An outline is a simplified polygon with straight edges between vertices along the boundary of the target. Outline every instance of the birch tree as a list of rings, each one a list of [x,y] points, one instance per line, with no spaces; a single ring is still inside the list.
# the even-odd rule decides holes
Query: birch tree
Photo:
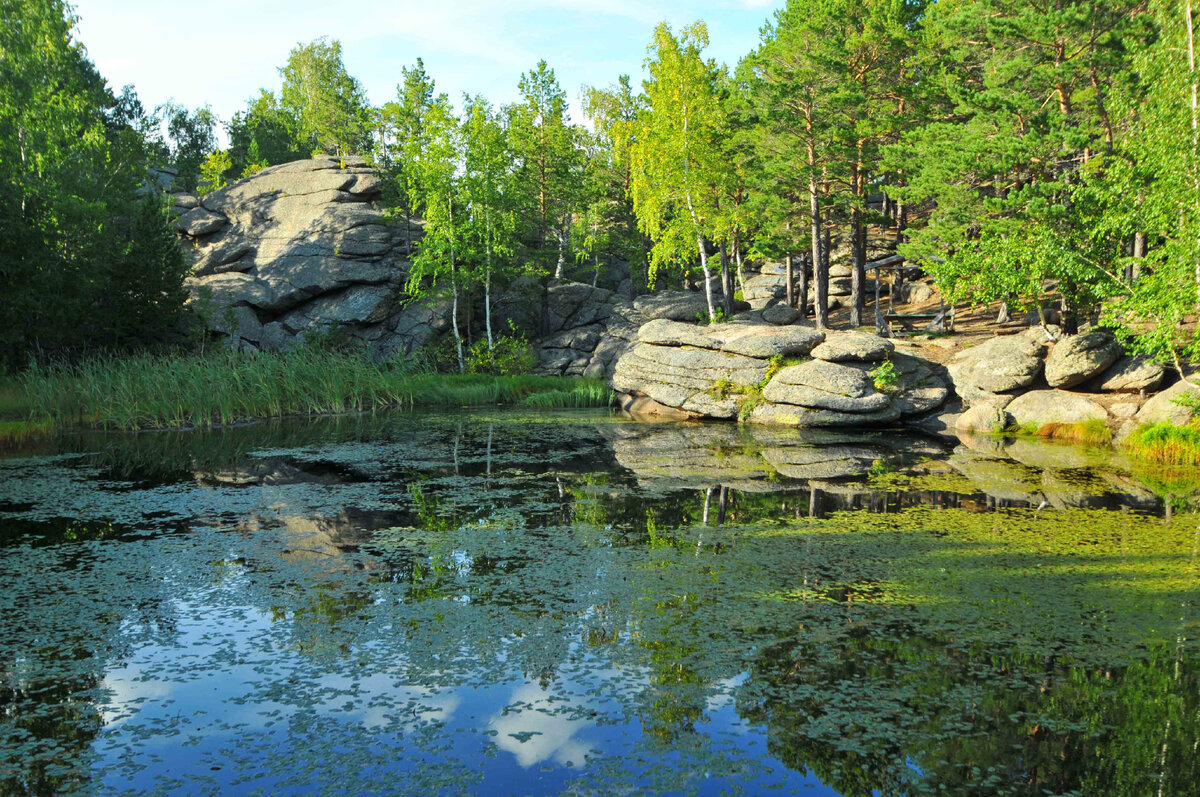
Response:
[[[515,217],[511,204],[510,156],[505,133],[498,116],[483,96],[466,97],[462,130],[463,162],[462,196],[468,215],[465,225],[465,236],[479,265],[484,291],[485,328],[489,351],[494,348],[491,314],[491,290],[496,273],[510,271],[515,248]]]
[[[703,275],[709,321],[717,320],[706,241],[717,237],[722,227],[717,199],[729,179],[729,164],[723,156],[727,122],[718,91],[719,68],[700,56],[709,41],[705,23],[697,22],[675,34],[665,22],[656,27],[645,64],[651,76],[644,84],[648,105],[631,150],[631,194],[640,229],[652,239],[649,270],[651,281],[663,266],[676,265],[686,268],[698,258]]]
[[[463,345],[459,322],[459,299],[461,283],[460,263],[463,229],[465,220],[461,205],[460,150],[460,129],[446,96],[440,95],[429,107],[425,123],[427,141],[420,160],[415,164],[424,193],[423,202],[425,222],[425,232],[412,263],[405,291],[414,298],[427,297],[447,283],[451,294],[450,317],[460,372],[465,372]]]

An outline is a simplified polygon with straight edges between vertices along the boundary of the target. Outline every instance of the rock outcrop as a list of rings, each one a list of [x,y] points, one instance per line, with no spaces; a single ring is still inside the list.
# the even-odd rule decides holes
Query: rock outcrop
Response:
[[[646,322],[646,317],[630,301],[611,291],[579,283],[565,282],[551,285],[547,291],[546,308],[547,329],[545,334],[538,339],[535,346],[539,374],[606,377],[611,374],[618,358],[628,350],[636,340],[639,327]]]
[[[409,271],[405,252],[420,230],[386,218],[372,202],[380,193],[379,179],[363,159],[322,157],[271,167],[198,199],[189,195],[174,195],[179,215],[175,224],[191,262],[190,291],[193,307],[209,327],[229,335],[237,347],[256,349],[288,349],[310,334],[346,336],[383,355],[396,348],[414,349],[439,327],[435,321],[413,323],[401,305],[401,287]]]
[[[1018,427],[1039,427],[1049,424],[1075,424],[1095,420],[1105,420],[1108,412],[1101,406],[1081,394],[1060,390],[1040,390],[1026,393],[1016,398],[1005,407],[1007,413]]]
[[[1154,391],[1162,382],[1167,371],[1162,364],[1153,362],[1142,356],[1124,355],[1097,378],[1092,389],[1099,392],[1138,393],[1144,391]]]
[[[944,402],[949,394],[948,384],[935,365],[907,355],[892,354],[890,383],[884,384],[875,373],[881,359],[894,351],[892,342],[861,333],[823,332],[810,327],[757,325],[735,323],[702,327],[661,319],[648,322],[638,332],[638,344],[618,360],[611,382],[616,391],[696,416],[725,419],[740,418],[746,422],[807,427],[877,425],[930,411]]]

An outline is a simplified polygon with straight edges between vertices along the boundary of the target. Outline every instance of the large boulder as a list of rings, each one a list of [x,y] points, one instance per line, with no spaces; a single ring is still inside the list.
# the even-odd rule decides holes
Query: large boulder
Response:
[[[272,349],[290,349],[304,332],[315,329],[340,333],[380,352],[414,349],[410,341],[394,341],[404,309],[400,290],[408,271],[407,252],[420,228],[391,222],[371,202],[379,193],[379,178],[363,159],[350,156],[344,158],[322,157],[270,167],[205,196],[174,222],[193,265],[188,283],[193,305],[213,330],[227,334],[235,345]],[[235,327],[212,320],[224,317],[228,308],[250,308],[263,329],[260,334],[244,312],[236,311],[246,321]]]
[[[858,332],[837,332],[828,334],[825,341],[812,351],[812,356],[818,359],[834,362],[857,362],[870,363],[879,362],[891,355],[895,348],[891,341],[873,334]]]
[[[1109,368],[1096,378],[1093,389],[1099,392],[1121,392],[1138,393],[1142,391],[1153,392],[1161,383],[1165,376],[1165,368],[1162,364],[1154,362],[1141,355],[1125,355],[1120,358]]]
[[[901,416],[900,409],[894,405],[889,405],[874,412],[849,412],[805,407],[794,405],[766,403],[753,408],[747,420],[751,423],[804,427],[843,427],[860,428],[888,424],[897,421]]]
[[[801,313],[796,309],[787,305],[786,303],[775,303],[764,308],[761,312],[761,316],[764,321],[770,324],[781,326],[795,323],[801,319]]]
[[[865,369],[819,360],[811,361],[781,369],[764,389],[763,398],[772,403],[793,405],[815,409],[828,409],[843,412],[876,412],[891,404],[891,397],[876,390],[870,375]]]
[[[1047,383],[1052,387],[1063,388],[1074,387],[1102,373],[1121,357],[1122,349],[1107,330],[1094,329],[1080,334],[1064,337],[1055,344],[1045,362],[1045,375]]]
[[[1018,427],[1039,427],[1049,424],[1073,424],[1096,420],[1106,420],[1108,416],[1107,412],[1103,407],[1080,394],[1059,390],[1041,390],[1029,392],[1017,397],[1004,408]]]
[[[224,227],[228,224],[228,219],[223,215],[211,212],[201,207],[195,207],[182,215],[175,221],[175,226],[178,231],[188,236],[199,237],[211,234]]]
[[[634,306],[637,311],[649,319],[667,319],[676,321],[695,322],[700,319],[707,319],[708,315],[707,299],[705,293],[697,291],[661,291],[637,297],[634,301]],[[735,299],[732,303],[734,313],[752,310],[751,305],[747,302]],[[714,305],[720,308],[721,302],[719,295],[713,294]]]
[[[980,402],[973,405],[957,417],[955,423],[955,429],[966,432],[989,434],[1004,429],[1008,424],[1008,414],[1003,406],[995,403]]]
[[[825,339],[825,334],[813,328],[797,326],[778,327],[766,325],[723,324],[700,326],[662,319],[651,320],[638,330],[638,340],[643,343],[661,346],[692,346],[765,359],[777,356],[791,357],[807,355]]]
[[[1168,423],[1179,425],[1190,423],[1194,417],[1193,407],[1200,401],[1200,391],[1182,380],[1167,389],[1153,396],[1145,403],[1134,417],[1135,422],[1139,424]]]
[[[1044,345],[1026,335],[995,337],[957,354],[948,369],[958,394],[969,404],[981,401],[994,403],[993,395],[1011,392],[1030,386],[1042,372]]]
[[[741,392],[765,379],[768,365],[765,360],[692,346],[668,346],[640,343],[618,360],[611,379],[612,387],[618,392],[636,396],[646,396],[661,404],[701,416],[726,419],[737,417],[740,405]]]

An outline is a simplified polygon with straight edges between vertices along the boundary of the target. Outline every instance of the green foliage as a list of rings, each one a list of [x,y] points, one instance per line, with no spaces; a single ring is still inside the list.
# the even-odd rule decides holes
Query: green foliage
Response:
[[[648,106],[630,151],[632,176],[630,190],[640,229],[654,241],[648,266],[651,285],[661,268],[673,266],[687,271],[698,257],[705,281],[710,277],[705,239],[718,239],[723,228],[719,198],[733,173],[724,152],[728,120],[720,98],[723,71],[712,61],[703,60],[700,53],[708,44],[708,31],[701,21],[683,29],[677,37],[665,22],[655,29],[646,64],[651,77],[645,84]],[[715,307],[708,307],[709,322],[716,322]]]
[[[885,393],[892,393],[897,391],[899,383],[899,377],[891,360],[885,360],[869,372],[876,390]]]
[[[583,184],[584,158],[579,145],[581,132],[570,123],[568,101],[554,71],[542,60],[519,79],[520,101],[506,107],[508,143],[512,156],[512,206],[520,216],[525,233],[524,254],[534,270],[561,277],[569,256],[571,220],[579,205],[579,193]]]
[[[200,182],[198,186],[198,192],[203,195],[224,187],[227,183],[227,177],[233,167],[231,156],[227,150],[218,150],[209,154],[201,166],[200,171]]]
[[[514,335],[497,338],[492,346],[486,339],[477,340],[469,347],[466,362],[467,372],[475,374],[508,375],[529,374],[537,364],[531,345],[524,337]]]
[[[233,171],[241,177],[245,177],[268,166],[294,161],[307,156],[310,147],[302,143],[299,121],[290,110],[283,108],[274,92],[263,89],[256,98],[248,102],[245,110],[235,113],[228,126]]]
[[[165,119],[169,146],[170,159],[176,171],[178,181],[185,190],[196,191],[201,175],[201,169],[206,160],[216,149],[217,143],[215,133],[217,118],[207,106],[192,111],[173,100],[159,107],[156,112]]]
[[[362,153],[369,150],[371,121],[364,89],[356,78],[350,75],[344,66],[340,41],[323,37],[306,44],[298,44],[289,54],[287,63],[280,71],[283,81],[278,105],[295,120],[299,140],[317,152],[336,154]]]
[[[115,98],[75,38],[69,7],[57,0],[12,0],[3,6],[4,24],[0,25],[0,283],[0,367],[15,368],[37,352],[43,355],[83,349],[125,347],[159,340],[179,319],[183,301],[183,262],[162,204],[146,186],[148,167],[163,156],[162,146],[153,137],[154,124],[129,86]]]
[[[1192,425],[1178,426],[1165,422],[1141,426],[1123,441],[1123,447],[1134,456],[1140,459],[1162,465],[1173,466],[1200,467],[1200,427]]]
[[[700,326],[712,324],[720,324],[727,323],[729,319],[726,316],[723,307],[715,307],[710,314],[702,311],[697,313],[695,317],[695,323]]]
[[[82,424],[114,429],[181,428],[226,425],[257,418],[366,411],[391,407],[433,406],[440,407],[520,403],[526,398],[540,406],[580,407],[610,405],[611,397],[601,381],[525,375],[440,375],[424,369],[420,358],[377,363],[359,353],[329,348],[303,348],[289,354],[243,353],[224,350],[207,354],[88,359],[73,365],[33,366],[20,374],[16,382],[19,411],[28,419],[62,428]]]

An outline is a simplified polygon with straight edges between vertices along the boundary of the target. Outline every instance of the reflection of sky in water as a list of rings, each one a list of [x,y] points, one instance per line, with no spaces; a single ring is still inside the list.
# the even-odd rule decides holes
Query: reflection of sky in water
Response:
[[[789,756],[796,715],[788,715],[793,667],[828,666],[796,684],[854,720],[855,700],[887,705],[893,684],[883,667],[880,684],[841,673],[843,648],[853,648],[851,601],[806,617],[828,635],[802,658],[770,657],[780,638],[794,646],[800,621],[786,612],[830,605],[841,581],[855,582],[855,559],[806,541],[757,533],[817,512],[817,491],[833,510],[867,493],[861,481],[842,486],[822,477],[819,489],[772,481],[750,433],[726,425],[538,426],[454,421],[371,427],[372,442],[320,438],[286,446],[270,438],[198,464],[202,452],[175,452],[192,437],[132,436],[115,453],[0,461],[0,618],[0,673],[26,701],[0,720],[0,765],[25,762],[26,750],[5,739],[25,711],[36,715],[40,756],[92,773],[92,790],[233,793],[708,793],[798,789],[807,794],[835,794]],[[1056,642],[1065,627],[1107,634],[1111,621],[1056,602],[1040,606],[1026,626]],[[848,443],[842,436],[818,452],[819,467],[858,468],[887,453],[879,439]],[[1080,501],[1118,505],[1131,499],[1076,480]],[[772,442],[771,456],[796,468],[814,449]],[[917,660],[945,664],[905,627],[898,632]],[[852,752],[877,728],[852,729],[834,741]],[[52,724],[65,715],[80,739],[60,746]],[[1045,481],[1010,463],[1013,490]],[[732,497],[711,487],[730,478],[746,489]],[[780,594],[822,599],[808,607],[769,598]],[[959,467],[979,467],[978,453],[955,451]],[[795,755],[818,757],[829,750],[815,745]],[[901,766],[921,775],[920,762],[901,757]],[[731,522],[719,527],[727,498]],[[810,578],[835,589],[818,593]]]
[[[200,595],[174,600],[175,634],[171,646],[147,645],[104,673],[101,707],[104,728],[94,748],[104,790],[117,792],[163,788],[263,789],[275,793],[302,793],[334,783],[324,773],[334,759],[342,772],[339,788],[371,791],[365,773],[415,779],[412,793],[428,788],[454,793],[462,786],[490,793],[554,793],[572,786],[604,788],[590,769],[598,760],[618,759],[631,787],[643,776],[663,786],[664,772],[688,761],[685,756],[651,757],[641,751],[641,727],[628,702],[649,685],[649,674],[640,667],[615,667],[578,648],[552,681],[540,683],[520,679],[439,686],[436,672],[421,685],[404,683],[404,650],[387,652],[375,644],[362,651],[372,665],[323,671],[311,661],[278,648],[276,623],[253,607],[205,604]],[[669,789],[718,794],[735,782],[747,788],[805,784],[805,793],[834,794],[814,780],[787,771],[767,755],[764,736],[737,717],[731,692],[745,681],[745,673],[713,685],[698,727],[711,748],[707,757],[757,759],[734,776],[688,765]],[[315,731],[319,736],[300,739],[296,735]]]

